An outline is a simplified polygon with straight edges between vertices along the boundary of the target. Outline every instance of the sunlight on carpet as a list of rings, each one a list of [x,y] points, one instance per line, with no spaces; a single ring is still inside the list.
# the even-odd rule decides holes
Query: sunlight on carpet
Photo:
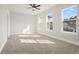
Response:
[[[49,40],[44,40],[34,39],[36,40],[32,39],[20,39],[20,42],[23,43],[36,43],[47,44],[56,44],[56,43]]]

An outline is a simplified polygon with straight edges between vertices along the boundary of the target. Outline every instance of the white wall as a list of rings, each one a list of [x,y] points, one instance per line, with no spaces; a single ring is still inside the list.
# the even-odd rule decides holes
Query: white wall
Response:
[[[7,26],[8,15],[9,13],[7,12],[9,12],[6,6],[4,5],[0,5],[0,53],[2,49],[7,40],[8,30],[7,32],[8,27],[7,29],[8,24]]]
[[[30,30],[31,33],[35,33],[36,31],[36,17],[33,15],[26,14],[14,12],[10,12],[10,34],[23,34],[23,32],[27,32],[24,34],[28,34]],[[29,28],[29,26],[30,26],[30,27]]]
[[[6,42],[8,37],[12,34],[22,34],[23,30],[27,28],[29,24],[30,28],[30,32],[33,33],[36,33],[36,16],[27,14],[20,13],[14,12],[10,12],[10,11],[7,5],[0,5],[0,53],[3,48]],[[27,33],[26,34],[30,33],[29,32]],[[24,31],[26,32],[26,30]]]
[[[52,37],[62,40],[69,42],[74,44],[79,45],[79,5],[77,5],[78,9],[78,14],[77,27],[77,33],[76,34],[66,33],[61,32],[61,21],[62,19],[61,14],[61,10],[65,8],[67,8],[73,5],[70,5],[66,4],[68,5],[64,4],[65,5],[60,4],[62,5],[57,5],[48,10],[43,12],[38,15],[38,17],[42,17],[41,24],[40,26],[37,22],[37,30],[38,32]],[[51,31],[46,31],[46,16],[48,13],[52,13],[53,17],[53,30]]]

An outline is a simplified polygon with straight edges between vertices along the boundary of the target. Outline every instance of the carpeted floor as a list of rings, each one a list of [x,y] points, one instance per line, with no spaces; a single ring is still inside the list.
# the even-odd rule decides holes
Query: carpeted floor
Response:
[[[62,41],[52,38],[42,35],[36,34],[31,35],[33,34],[29,35],[11,35],[4,47],[1,53],[4,54],[72,54],[79,53],[79,46],[76,46],[63,41]]]

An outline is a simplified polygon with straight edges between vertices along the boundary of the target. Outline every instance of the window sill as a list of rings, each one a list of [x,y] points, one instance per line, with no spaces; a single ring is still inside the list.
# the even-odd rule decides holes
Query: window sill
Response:
[[[77,35],[77,33],[76,32],[72,32],[62,31],[60,32],[70,34]]]

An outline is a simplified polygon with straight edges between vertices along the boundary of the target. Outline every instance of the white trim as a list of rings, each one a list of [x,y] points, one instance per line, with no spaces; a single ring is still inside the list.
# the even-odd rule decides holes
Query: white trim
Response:
[[[60,32],[70,34],[74,35],[78,35],[78,33],[74,32],[72,32],[62,31]]]
[[[79,46],[79,43],[77,42],[72,41],[68,40],[65,39],[60,37],[54,36],[50,36],[49,34],[38,32],[40,34],[45,35],[49,37],[53,38],[64,41],[75,45]]]
[[[5,45],[7,41],[7,39],[2,45],[0,48],[0,54],[2,52],[3,48]]]
[[[77,7],[77,5],[74,5],[70,6],[62,10],[66,10],[69,9],[73,7]]]

